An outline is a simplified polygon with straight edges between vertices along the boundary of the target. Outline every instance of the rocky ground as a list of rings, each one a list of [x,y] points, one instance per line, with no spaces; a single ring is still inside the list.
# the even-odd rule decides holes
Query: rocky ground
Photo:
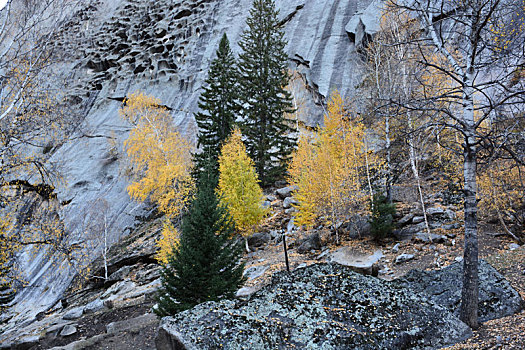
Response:
[[[282,239],[284,233],[289,251],[290,268],[294,270],[325,262],[338,262],[361,274],[374,275],[388,281],[405,275],[412,269],[435,270],[461,260],[463,243],[461,221],[454,206],[445,206],[440,201],[428,202],[428,212],[434,234],[430,243],[425,235],[418,234],[421,228],[420,213],[415,204],[400,204],[398,221],[404,222],[395,233],[399,236],[377,243],[367,233],[367,223],[362,221],[356,225],[343,227],[344,236],[341,245],[334,245],[331,228],[318,227],[309,233],[300,230],[289,222],[294,210],[291,206],[290,189],[281,189],[268,195],[266,205],[273,208],[272,214],[258,232],[248,240],[252,251],[245,256],[247,281],[239,296],[249,295],[269,284],[274,273],[285,270]],[[19,343],[11,348],[21,349],[155,349],[154,341],[159,321],[151,312],[156,289],[159,284],[159,269],[154,257],[161,220],[150,220],[112,249],[108,265],[110,277],[104,284],[96,278],[70,289],[61,301],[31,324],[4,330],[0,341],[16,334]],[[498,235],[497,227],[484,226],[480,233],[480,255],[495,267],[521,295],[525,298],[525,247],[516,246],[507,236]],[[455,345],[450,349],[489,349],[493,348],[512,349],[525,347],[525,312],[486,322],[467,340]],[[92,274],[101,276],[103,269],[102,260],[97,260]],[[5,341],[0,349],[14,344]]]

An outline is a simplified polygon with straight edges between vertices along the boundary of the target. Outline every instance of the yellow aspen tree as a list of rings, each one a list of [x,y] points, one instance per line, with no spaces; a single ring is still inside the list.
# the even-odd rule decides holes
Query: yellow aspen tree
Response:
[[[157,245],[159,248],[156,258],[160,264],[164,265],[168,265],[168,258],[172,253],[173,249],[177,247],[179,243],[179,233],[171,221],[165,221],[163,227],[161,239],[157,240]]]
[[[289,169],[290,183],[298,187],[294,195],[299,204],[294,205],[298,209],[297,220],[298,224],[311,227],[317,219],[322,219],[325,225],[333,225],[337,227],[339,223],[349,219],[348,214],[366,211],[369,194],[367,177],[371,170],[380,166],[376,155],[365,147],[365,129],[363,124],[350,120],[343,98],[338,92],[334,92],[331,97],[324,120],[324,126],[318,129],[313,140],[301,139],[298,148],[294,154]],[[336,228],[336,241],[339,242],[339,233]]]
[[[478,176],[479,192],[479,205],[482,213],[488,215],[495,213],[502,228],[505,232],[519,243],[523,243],[525,236],[525,213],[524,209],[525,203],[524,180],[522,175],[525,170],[523,166],[508,160],[496,160]],[[514,233],[505,220],[512,222],[517,229]]]
[[[167,109],[160,106],[160,101],[153,97],[138,92],[130,95],[125,101],[124,106],[120,111],[121,116],[135,126],[124,144],[127,154],[133,167],[135,180],[128,188],[128,192],[131,198],[141,201],[149,199],[158,205],[159,210],[169,218],[173,218],[180,214],[189,201],[194,187],[194,183],[191,176],[191,152],[189,143],[176,131],[169,113]]]
[[[318,215],[316,210],[319,187],[316,183],[316,173],[310,170],[317,166],[315,163],[316,159],[315,154],[314,138],[302,135],[299,141],[297,150],[294,152],[291,164],[288,170],[290,175],[290,183],[298,187],[294,193],[294,197],[297,201],[296,209],[298,209],[295,220],[296,224],[305,226],[309,228],[313,227]]]
[[[219,179],[218,194],[223,202],[226,206],[235,223],[236,227],[245,237],[249,234],[249,230],[260,223],[268,211],[262,207],[263,194],[255,168],[253,160],[247,155],[240,130],[236,127],[222,148],[219,158]],[[248,246],[246,241],[246,248],[249,252]]]

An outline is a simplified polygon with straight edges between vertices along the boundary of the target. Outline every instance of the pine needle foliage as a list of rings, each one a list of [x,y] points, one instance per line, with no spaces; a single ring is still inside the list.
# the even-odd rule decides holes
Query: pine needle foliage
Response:
[[[375,193],[373,198],[373,202],[371,204],[371,213],[369,222],[371,226],[371,232],[376,240],[380,240],[385,238],[391,234],[395,226],[393,219],[396,212],[396,208],[394,203],[388,202],[387,198],[384,195]]]
[[[239,98],[243,120],[241,124],[248,154],[254,161],[256,169],[263,186],[271,185],[275,180],[283,178],[286,172],[287,163],[297,143],[295,125],[285,118],[285,113],[293,113],[291,94],[284,88],[289,84],[290,78],[287,65],[288,57],[285,51],[286,43],[284,39],[284,33],[278,19],[278,14],[273,0],[254,0],[250,15],[247,21],[248,28],[243,32],[240,46],[243,51],[239,58],[240,83],[242,87]]]
[[[220,148],[223,143],[230,134],[233,128],[235,121],[240,109],[237,99],[239,94],[238,85],[238,73],[234,56],[230,47],[230,43],[225,33],[220,42],[219,47],[216,53],[216,57],[211,63],[206,84],[200,97],[199,104],[200,111],[194,115],[199,128],[198,135],[198,146],[202,151],[194,156],[195,162],[195,173],[198,179],[198,172],[203,170],[208,159],[212,160],[215,171],[218,171],[218,159]]]
[[[172,315],[206,301],[216,301],[223,298],[232,298],[244,281],[243,275],[244,265],[241,261],[242,253],[242,244],[233,237],[235,229],[234,224],[226,209],[216,196],[217,179],[209,167],[201,174],[197,193],[188,213],[183,219],[179,243],[168,258],[168,262],[161,271],[162,286],[158,300],[158,306],[155,310],[157,315],[162,316]]]

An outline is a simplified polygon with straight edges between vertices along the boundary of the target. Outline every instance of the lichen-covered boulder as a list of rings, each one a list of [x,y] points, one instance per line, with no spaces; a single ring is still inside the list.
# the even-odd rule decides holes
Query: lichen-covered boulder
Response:
[[[443,306],[456,315],[459,315],[459,309],[461,297],[462,281],[462,263],[458,262],[440,270],[430,271],[426,271],[412,270],[404,277],[392,282],[401,287],[405,287],[417,292],[426,294],[435,302]],[[480,260],[479,267],[479,320],[482,322],[507,316],[514,314],[520,311],[522,301],[518,292],[512,288],[509,282],[490,265],[485,260]]]
[[[156,344],[158,349],[323,349],[399,349],[403,348],[434,349],[462,340],[470,335],[470,329],[447,310],[425,296],[383,280],[355,273],[350,268],[336,264],[319,264],[296,270],[291,274],[277,273],[270,284],[254,294],[247,300],[232,300],[205,303],[172,317],[162,319]]]

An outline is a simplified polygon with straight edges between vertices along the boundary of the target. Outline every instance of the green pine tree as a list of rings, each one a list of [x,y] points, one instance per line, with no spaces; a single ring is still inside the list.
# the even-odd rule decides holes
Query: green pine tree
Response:
[[[246,138],[245,142],[249,156],[253,159],[262,184],[267,187],[276,180],[284,177],[288,160],[297,143],[294,125],[285,118],[285,113],[293,113],[291,94],[284,89],[288,84],[290,79],[287,62],[288,57],[285,51],[286,43],[284,39],[284,33],[279,23],[278,14],[273,0],[254,0],[250,15],[247,21],[248,29],[244,31],[240,45],[243,52],[240,56],[239,66],[241,91],[239,98],[243,116],[242,133]]]
[[[154,311],[160,316],[172,315],[206,301],[215,301],[220,299],[233,297],[244,281],[243,275],[244,265],[240,260],[242,255],[242,242],[232,238],[234,231],[234,224],[225,207],[221,206],[219,200],[216,196],[217,179],[208,162],[200,178],[197,194],[188,213],[183,219],[179,244],[168,258],[168,262],[161,271],[162,286],[158,299],[158,307]]]
[[[214,171],[218,171],[217,161],[221,146],[224,141],[230,134],[233,127],[240,108],[237,102],[238,94],[238,72],[236,66],[235,59],[231,50],[229,41],[225,33],[220,42],[219,47],[216,53],[216,58],[212,61],[204,89],[200,97],[199,104],[200,112],[195,114],[196,121],[199,128],[198,137],[198,145],[201,149],[201,153],[195,155],[195,167],[197,178],[199,172],[203,170],[207,159],[212,159],[214,166]]]
[[[371,231],[376,240],[380,240],[383,239],[391,234],[394,228],[394,216],[396,212],[396,208],[394,203],[389,202],[385,196],[381,194],[376,193],[373,197],[373,201],[371,204],[371,216],[369,220],[371,227]]]

